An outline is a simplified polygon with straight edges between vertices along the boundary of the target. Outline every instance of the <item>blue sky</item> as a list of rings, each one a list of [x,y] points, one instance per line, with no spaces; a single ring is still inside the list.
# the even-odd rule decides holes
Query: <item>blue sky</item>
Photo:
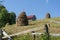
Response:
[[[46,13],[49,12],[50,13],[52,17],[59,17],[60,15],[60,0],[3,0],[5,1],[1,3],[6,7],[9,12],[13,11],[14,12],[15,12],[17,16],[23,11],[25,11],[27,15],[36,15],[37,19],[40,19],[45,18]]]

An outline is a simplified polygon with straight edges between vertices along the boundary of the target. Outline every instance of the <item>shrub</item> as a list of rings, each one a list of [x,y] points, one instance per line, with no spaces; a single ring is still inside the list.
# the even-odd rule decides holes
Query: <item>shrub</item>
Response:
[[[9,25],[17,23],[16,22],[16,14],[13,12],[7,14],[10,15],[8,17],[8,21]]]

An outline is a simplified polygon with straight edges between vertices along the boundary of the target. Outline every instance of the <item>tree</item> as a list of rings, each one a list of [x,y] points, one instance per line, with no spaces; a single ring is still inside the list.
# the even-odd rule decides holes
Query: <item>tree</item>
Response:
[[[22,12],[19,16],[17,20],[17,24],[20,26],[24,26],[28,25],[28,20],[26,14],[26,12]]]
[[[0,27],[5,26],[5,25],[7,22],[7,16],[8,12],[4,6],[2,5],[0,5]]]
[[[8,22],[11,26],[11,24],[15,24],[16,22],[16,14],[13,12],[12,12],[7,15],[9,15],[8,18]]]
[[[0,10],[3,10],[1,9],[6,8],[2,5],[0,5]]]
[[[16,20],[16,16],[14,12],[9,13],[6,8],[2,5],[0,5],[0,28],[5,26],[7,24],[5,23],[13,24],[17,21],[14,20]]]
[[[51,18],[51,17],[50,13],[47,13],[46,16],[46,18]]]

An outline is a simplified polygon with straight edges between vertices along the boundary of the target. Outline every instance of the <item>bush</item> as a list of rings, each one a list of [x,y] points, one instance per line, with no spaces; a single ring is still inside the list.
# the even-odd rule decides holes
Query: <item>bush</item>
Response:
[[[7,15],[9,15],[8,18],[8,22],[11,26],[11,24],[15,24],[16,22],[16,14],[13,12],[12,12]]]

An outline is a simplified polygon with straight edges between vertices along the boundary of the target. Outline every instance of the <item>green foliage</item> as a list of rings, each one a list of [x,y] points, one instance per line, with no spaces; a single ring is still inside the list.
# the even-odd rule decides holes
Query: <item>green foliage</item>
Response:
[[[4,6],[2,5],[0,5],[0,11],[1,9],[0,14],[0,27],[5,26],[5,25],[7,22],[7,16],[8,12]]]
[[[2,9],[5,8],[3,5],[0,5],[0,13]]]
[[[11,26],[11,24],[15,24],[16,22],[16,14],[13,12],[12,12],[7,15],[9,15],[8,18],[8,22]]]
[[[7,24],[5,23],[14,24],[15,23],[16,17],[16,16],[14,12],[8,13],[7,9],[2,5],[0,5],[0,28],[5,26]]]
[[[43,34],[41,35],[42,39],[43,40],[50,40],[50,35],[48,39],[48,35],[47,34]]]

